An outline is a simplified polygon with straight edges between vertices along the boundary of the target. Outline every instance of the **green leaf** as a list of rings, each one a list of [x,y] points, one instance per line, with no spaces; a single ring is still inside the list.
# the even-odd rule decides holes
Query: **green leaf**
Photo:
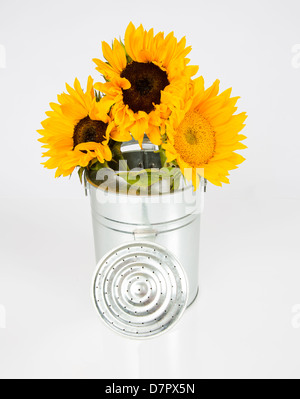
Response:
[[[165,166],[167,162],[167,158],[166,154],[164,150],[161,149],[157,152],[159,152],[161,160],[161,163],[162,167],[166,167]]]
[[[129,64],[133,61],[132,59],[128,54],[126,50],[126,48],[121,38],[119,38],[120,43],[122,46],[125,52],[127,61],[127,64]]]
[[[104,163],[100,163],[97,158],[94,158],[89,164],[87,168],[90,171],[97,171],[108,166],[106,160]]]
[[[99,91],[95,90],[94,89],[95,94],[96,102],[100,102],[100,101],[102,97],[101,93]]]
[[[128,170],[128,166],[127,163],[125,163],[123,155],[121,151],[121,147],[122,143],[120,142],[112,142],[114,143],[111,148],[112,154],[112,159],[108,164],[110,168],[117,171],[118,170]]]
[[[118,176],[122,178],[129,184],[136,187],[149,187],[153,184],[159,181],[161,176],[160,171],[156,171],[150,169],[150,170],[133,171],[125,172],[117,172]]]
[[[168,167],[170,168],[163,168],[159,170],[153,169],[142,170],[138,171],[120,172],[117,173],[118,176],[123,179],[132,186],[139,187],[150,187],[155,184],[165,179],[169,179],[170,183],[170,190],[177,190],[180,185],[182,175],[179,168]]]
[[[81,184],[83,183],[83,176],[85,172],[85,168],[84,167],[80,167],[78,171],[78,173]]]

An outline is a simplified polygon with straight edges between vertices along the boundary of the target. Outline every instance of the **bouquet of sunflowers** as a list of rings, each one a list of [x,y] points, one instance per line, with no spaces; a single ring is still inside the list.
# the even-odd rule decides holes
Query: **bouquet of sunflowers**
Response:
[[[58,96],[58,103],[50,103],[51,111],[46,113],[47,118],[42,124],[40,141],[46,150],[43,156],[49,159],[44,163],[45,168],[56,169],[55,177],[71,175],[77,167],[81,178],[86,173],[104,168],[116,171],[120,170],[119,162],[123,160],[122,147],[127,142],[135,141],[142,149],[145,137],[152,143],[160,157],[161,167],[165,170],[175,170],[193,184],[195,189],[199,186],[200,178],[204,178],[218,186],[228,182],[229,171],[237,168],[245,159],[234,151],[247,148],[241,141],[247,138],[239,132],[245,127],[246,113],[236,114],[238,97],[231,97],[231,88],[219,94],[219,80],[206,90],[203,77],[193,78],[198,73],[198,66],[191,66],[187,57],[192,48],[186,46],[186,39],[177,40],[172,32],[166,36],[161,32],[155,35],[153,29],[147,31],[140,25],[137,29],[131,22],[126,31],[124,41],[115,39],[111,47],[103,41],[102,48],[105,61],[95,58],[96,69],[103,76],[102,82],[95,82],[89,76],[85,90],[76,79],[73,87],[66,85],[67,92]]]

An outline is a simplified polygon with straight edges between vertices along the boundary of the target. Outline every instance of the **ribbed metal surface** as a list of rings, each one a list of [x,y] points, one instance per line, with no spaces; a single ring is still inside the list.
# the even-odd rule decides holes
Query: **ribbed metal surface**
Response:
[[[164,248],[154,243],[141,241],[122,246],[108,254],[101,261],[95,278],[94,291],[95,302],[100,315],[110,328],[123,335],[136,338],[145,338],[160,334],[168,329],[176,323],[184,312],[187,305],[188,291],[187,278],[180,264],[175,257]]]

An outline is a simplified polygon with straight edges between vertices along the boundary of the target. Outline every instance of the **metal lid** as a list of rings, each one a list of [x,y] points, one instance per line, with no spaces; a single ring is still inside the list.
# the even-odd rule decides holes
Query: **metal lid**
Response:
[[[94,298],[97,309],[105,323],[116,332],[129,337],[144,338],[155,336],[169,330],[180,318],[186,309],[188,297],[188,284],[185,272],[176,258],[167,250],[163,247],[151,242],[135,242],[127,245],[123,245],[108,254],[100,261],[94,283]]]

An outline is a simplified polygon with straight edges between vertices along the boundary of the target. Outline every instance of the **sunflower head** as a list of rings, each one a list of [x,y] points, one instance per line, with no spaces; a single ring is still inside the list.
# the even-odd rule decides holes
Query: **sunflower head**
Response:
[[[241,155],[234,152],[248,147],[241,143],[246,137],[238,133],[245,127],[244,123],[247,117],[245,113],[235,115],[237,98],[231,98],[231,89],[219,95],[219,81],[215,82],[209,89],[205,90],[203,78],[194,80],[193,87],[188,89],[185,109],[175,111],[169,120],[167,129],[168,141],[162,145],[166,152],[168,161],[176,160],[187,180],[192,180],[195,188],[198,187],[201,176],[206,178],[215,185],[222,185],[222,183],[229,183],[228,175],[230,170],[234,169],[245,160]]]
[[[130,23],[125,34],[125,43],[115,40],[112,47],[104,42],[102,48],[106,63],[96,58],[97,70],[106,78],[106,83],[99,83],[94,86],[106,95],[102,104],[106,112],[110,110],[121,135],[131,133],[133,137],[141,143],[146,132],[153,144],[160,144],[164,129],[165,123],[174,107],[182,105],[182,96],[186,85],[197,71],[198,67],[188,66],[189,61],[186,57],[192,48],[186,46],[186,40],[182,39],[178,42],[173,32],[165,37],[163,31],[154,36],[153,29],[146,31],[142,25],[137,29]]]
[[[86,92],[83,91],[78,80],[76,78],[73,88],[66,84],[67,92],[58,96],[58,104],[50,104],[52,110],[46,113],[48,117],[42,124],[43,129],[38,131],[43,136],[39,140],[47,150],[42,156],[49,158],[44,164],[45,167],[51,169],[57,169],[56,176],[67,176],[71,174],[77,166],[86,167],[92,159],[97,158],[101,163],[111,160],[112,155],[108,145],[110,134],[114,135],[115,126],[107,114],[103,113],[100,103],[96,100],[93,84],[93,79],[89,77]]]

